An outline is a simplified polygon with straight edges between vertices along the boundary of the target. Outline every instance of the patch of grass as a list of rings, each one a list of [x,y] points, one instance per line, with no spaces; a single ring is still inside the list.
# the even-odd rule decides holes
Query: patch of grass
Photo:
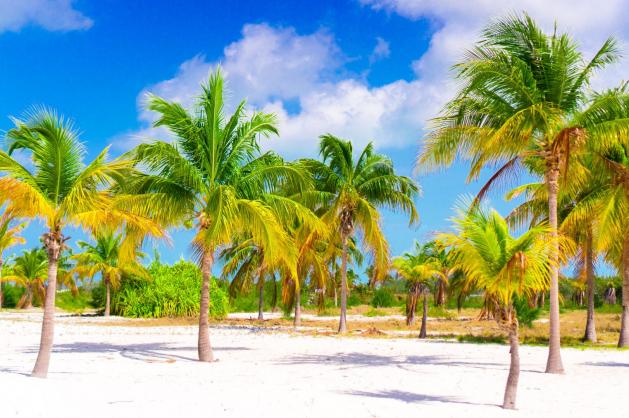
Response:
[[[377,317],[386,316],[389,314],[388,313],[382,310],[374,308],[371,309],[363,314],[364,316],[371,317]]]
[[[464,343],[487,344],[506,344],[506,337],[498,335],[460,335],[456,337],[458,341]]]
[[[68,312],[81,313],[88,309],[94,308],[94,306],[91,292],[80,288],[77,295],[73,295],[71,291],[66,291],[58,292],[55,299],[55,306]]]
[[[455,311],[447,309],[441,306],[430,306],[428,309],[428,316],[432,318],[443,318],[451,320],[457,319],[458,315]],[[419,312],[420,317],[422,312]]]

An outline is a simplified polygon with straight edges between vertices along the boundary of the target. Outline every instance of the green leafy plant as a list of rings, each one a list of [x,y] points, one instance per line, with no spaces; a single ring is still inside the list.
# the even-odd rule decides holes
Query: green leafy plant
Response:
[[[129,317],[154,318],[165,317],[193,317],[199,314],[199,301],[198,296],[201,289],[202,276],[199,268],[191,262],[180,261],[171,266],[155,262],[149,267],[150,281],[138,280],[132,280],[123,281],[119,291],[114,296],[112,302],[112,313],[119,315]],[[220,288],[215,279],[210,282],[212,297],[210,302],[209,313],[213,318],[224,318],[228,311],[228,298],[224,290]]]

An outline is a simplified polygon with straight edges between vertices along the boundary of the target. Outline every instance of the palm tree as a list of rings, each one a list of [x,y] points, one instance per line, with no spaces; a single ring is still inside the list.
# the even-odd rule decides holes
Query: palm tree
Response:
[[[547,242],[552,230],[545,225],[540,225],[530,229],[517,238],[511,235],[506,221],[494,210],[489,210],[472,204],[468,209],[458,209],[458,215],[453,219],[455,232],[439,234],[439,239],[452,250],[453,267],[462,272],[464,279],[470,286],[484,290],[486,299],[491,301],[490,308],[498,324],[508,332],[510,344],[510,367],[504,396],[503,409],[515,409],[520,368],[517,312],[514,307],[514,297],[529,296],[548,285],[553,263],[552,248]]]
[[[614,111],[617,100],[613,98],[588,100],[585,90],[593,73],[618,59],[619,54],[616,42],[611,38],[604,42],[591,60],[586,62],[576,44],[568,35],[555,32],[551,35],[545,34],[527,14],[496,21],[488,25],[476,47],[468,53],[465,61],[455,66],[456,77],[463,82],[459,93],[445,108],[442,115],[434,120],[434,127],[428,135],[418,161],[420,167],[449,166],[459,155],[472,161],[468,179],[477,179],[483,167],[501,165],[476,197],[481,200],[491,187],[524,168],[534,174],[543,176],[548,195],[547,206],[554,250],[551,255],[554,260],[550,284],[550,328],[549,353],[546,370],[550,373],[563,373],[560,348],[559,307],[558,279],[560,270],[556,261],[559,255],[558,237],[557,201],[560,185],[566,178],[567,170],[576,168],[572,157],[582,150],[586,142],[610,142],[621,132],[627,132],[629,121],[618,116]]]
[[[3,280],[14,282],[25,289],[24,293],[16,305],[17,309],[27,309],[32,307],[35,298],[39,303],[44,300],[46,290],[44,285],[47,278],[47,259],[45,251],[40,248],[23,251],[22,255],[15,257],[11,270],[11,274],[3,278]]]
[[[622,278],[622,309],[620,333],[618,347],[629,347],[629,201],[629,141],[609,147],[604,153],[599,154],[602,167],[606,172],[607,181],[603,190],[604,196],[600,213],[600,235],[601,247],[607,251],[607,257],[618,269]],[[629,100],[626,107],[629,111]]]
[[[404,211],[409,215],[411,225],[417,221],[418,217],[413,200],[419,189],[415,182],[409,178],[395,174],[392,162],[388,157],[374,152],[373,144],[369,143],[355,160],[351,143],[328,134],[320,137],[320,151],[323,161],[304,160],[304,164],[309,167],[315,179],[316,191],[303,193],[303,199],[311,204],[323,205],[326,210],[321,219],[335,230],[339,230],[338,237],[342,248],[341,265],[341,309],[338,333],[346,333],[348,240],[353,237],[356,229],[361,232],[363,245],[372,252],[375,277],[379,278],[386,273],[389,267],[389,252],[388,245],[380,227],[380,218],[377,208],[382,207]]]
[[[40,217],[45,223],[48,231],[42,235],[43,246],[48,258],[47,289],[44,304],[44,313],[39,353],[31,376],[46,378],[53,341],[54,325],[55,297],[59,259],[68,239],[64,234],[64,227],[69,223],[93,230],[107,226],[113,228],[125,222],[138,228],[151,227],[154,234],[159,232],[150,220],[130,215],[116,207],[116,198],[107,188],[128,175],[130,167],[129,163],[119,160],[107,163],[107,148],[88,165],[84,164],[85,147],[80,141],[71,121],[59,116],[52,110],[41,108],[28,115],[28,120],[12,119],[16,127],[7,132],[8,153],[0,150],[0,171],[5,175],[0,180],[0,200],[9,201],[18,217]],[[24,166],[10,156],[18,148],[30,152],[32,159],[32,168]]]
[[[3,298],[2,285],[2,268],[4,264],[3,253],[9,248],[25,242],[24,238],[19,235],[27,224],[23,223],[15,224],[16,218],[13,212],[10,208],[6,208],[0,218],[0,310],[2,307]]]
[[[449,255],[447,250],[439,241],[433,241],[426,244],[424,249],[431,261],[437,266],[441,273],[437,279],[435,297],[435,306],[444,306],[446,302],[446,297],[448,281],[453,272],[449,262]]]
[[[254,244],[264,249],[266,259],[283,260],[294,270],[294,254],[290,253],[289,237],[276,216],[278,206],[288,211],[295,209],[294,202],[279,195],[260,197],[268,191],[268,182],[291,181],[300,176],[294,168],[282,163],[269,163],[269,154],[260,155],[259,138],[277,134],[277,119],[273,114],[253,113],[249,118],[245,113],[245,101],[241,102],[230,117],[225,116],[223,108],[223,77],[218,69],[202,87],[202,92],[191,113],[178,104],[153,95],[148,97],[148,109],[157,113],[156,127],[166,127],[174,137],[174,142],[156,141],[138,146],[130,155],[149,172],[133,180],[135,192],[144,193],[150,201],[159,202],[162,209],[159,218],[180,219],[187,224],[194,224],[196,232],[192,244],[199,261],[203,277],[200,302],[198,352],[200,361],[211,362],[213,358],[209,337],[208,317],[209,311],[209,287],[215,252],[223,246],[231,244],[236,237],[249,237]],[[272,208],[271,200],[277,205]]]
[[[431,285],[436,280],[447,280],[447,276],[442,272],[441,266],[435,260],[430,257],[429,250],[431,249],[429,245],[423,246],[416,243],[416,249],[415,253],[405,253],[403,256],[394,258],[392,265],[399,275],[409,283],[409,292],[407,306],[407,324],[412,325],[414,318],[418,296],[423,293],[423,310],[421,330],[418,338],[427,338],[427,296]]]
[[[120,249],[122,242],[122,236],[111,232],[100,233],[95,236],[95,244],[91,244],[83,241],[79,241],[78,245],[82,252],[71,257],[78,263],[73,270],[81,277],[86,277],[93,278],[98,274],[100,274],[105,286],[106,292],[106,298],[104,316],[110,316],[111,286],[115,289],[119,287],[121,281],[124,276],[130,276],[148,278],[148,273],[144,267],[135,259],[125,259],[120,257]]]
[[[595,292],[595,262],[598,254],[597,247],[598,215],[601,209],[601,200],[604,195],[604,184],[600,174],[592,163],[592,154],[586,154],[580,157],[580,164],[586,171],[581,178],[572,177],[566,184],[558,199],[558,220],[561,232],[572,239],[578,246],[578,250],[575,256],[576,276],[586,288],[587,298],[587,307],[586,324],[583,341],[597,342],[595,322],[594,300]],[[548,222],[547,199],[547,191],[543,183],[531,183],[519,187],[508,193],[507,198],[511,199],[524,193],[526,201],[514,209],[507,218],[508,222],[514,227],[522,227],[526,224],[535,225],[540,222]]]

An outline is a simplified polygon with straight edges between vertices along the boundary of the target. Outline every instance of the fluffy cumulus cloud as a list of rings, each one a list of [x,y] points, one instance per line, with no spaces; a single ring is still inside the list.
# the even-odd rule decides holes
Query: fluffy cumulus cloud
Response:
[[[64,31],[90,28],[93,24],[92,20],[73,8],[73,0],[0,0],[0,33],[8,31],[18,31],[24,27],[30,25],[34,25],[42,27],[47,30],[56,31]]]
[[[611,35],[617,38],[625,49],[629,48],[629,22],[626,12],[628,4],[626,0],[607,0],[603,1],[581,0],[504,0],[500,1],[490,0],[461,1],[457,0],[360,0],[363,4],[376,10],[395,13],[410,19],[428,19],[435,23],[436,30],[431,39],[429,50],[413,64],[415,70],[421,78],[437,80],[447,73],[447,68],[462,57],[462,51],[471,46],[488,20],[523,11],[528,13],[548,31],[552,31],[556,22],[561,31],[567,31],[578,40],[586,54],[593,54],[606,38]],[[597,87],[610,86],[618,83],[622,78],[622,63],[596,80]]]
[[[246,98],[250,107],[275,113],[279,118],[281,137],[265,143],[289,158],[315,154],[319,135],[326,132],[351,139],[360,146],[372,140],[380,147],[399,147],[418,141],[423,122],[428,116],[429,103],[442,101],[443,90],[425,84],[420,81],[399,81],[380,87],[371,87],[361,77],[342,77],[344,57],[329,33],[321,31],[310,34],[300,34],[291,28],[275,28],[264,24],[244,26],[241,39],[227,46],[220,61],[208,61],[201,55],[182,63],[175,77],[148,87],[139,95],[138,104],[143,109],[147,91],[177,101],[187,106],[191,105],[202,81],[219,65],[226,74],[232,107],[235,100]],[[140,110],[140,119],[145,128],[140,131],[116,140],[118,146],[125,148],[149,137],[167,138],[165,131],[152,130],[148,127],[156,115],[144,110]],[[380,46],[379,58],[386,56],[385,46]]]
[[[400,80],[379,86],[371,86],[361,77],[347,73],[344,68],[345,57],[336,44],[332,33],[323,30],[308,34],[297,33],[293,28],[278,28],[264,24],[244,25],[241,39],[227,46],[219,59],[211,61],[200,55],[183,63],[173,78],[148,87],[139,97],[140,109],[147,91],[190,106],[200,84],[217,65],[221,65],[227,76],[232,101],[246,97],[250,107],[276,113],[280,122],[281,138],[266,142],[288,158],[315,154],[318,134],[328,132],[351,139],[360,147],[372,139],[379,149],[417,146],[427,119],[433,117],[455,90],[449,76],[449,67],[462,57],[463,51],[471,46],[488,19],[503,16],[514,11],[525,9],[548,30],[552,30],[555,19],[559,18],[560,28],[575,35],[587,53],[592,53],[608,35],[615,35],[623,44],[629,38],[623,0],[609,0],[595,4],[587,0],[505,0],[501,2],[478,0],[473,3],[454,0],[361,0],[367,7],[413,19],[427,18],[434,23],[429,49],[412,64],[416,77],[410,81]],[[135,142],[150,136],[167,137],[167,133],[149,129],[155,115],[140,110],[140,120],[144,128],[134,134]],[[617,84],[624,76],[622,63],[595,81],[598,88]],[[376,44],[369,61],[386,58],[389,53],[389,45],[384,39],[376,38]],[[126,148],[133,144],[128,135],[117,143]]]

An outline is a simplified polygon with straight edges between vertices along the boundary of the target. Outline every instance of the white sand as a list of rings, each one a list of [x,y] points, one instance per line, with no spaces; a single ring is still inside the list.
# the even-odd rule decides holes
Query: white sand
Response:
[[[218,361],[209,365],[196,362],[196,329],[192,327],[118,327],[97,325],[98,319],[60,318],[56,328],[56,339],[48,380],[27,377],[35,361],[39,339],[40,314],[2,313],[0,317],[0,417],[7,417],[214,417],[219,416],[242,417],[494,417],[552,416],[557,417],[629,417],[629,411],[619,410],[629,390],[629,352],[563,349],[567,375],[544,375],[546,349],[539,347],[521,347],[522,369],[517,412],[500,410],[507,370],[508,346],[478,345],[443,342],[424,342],[413,339],[381,339],[296,336],[241,328],[211,328],[211,338]]]

